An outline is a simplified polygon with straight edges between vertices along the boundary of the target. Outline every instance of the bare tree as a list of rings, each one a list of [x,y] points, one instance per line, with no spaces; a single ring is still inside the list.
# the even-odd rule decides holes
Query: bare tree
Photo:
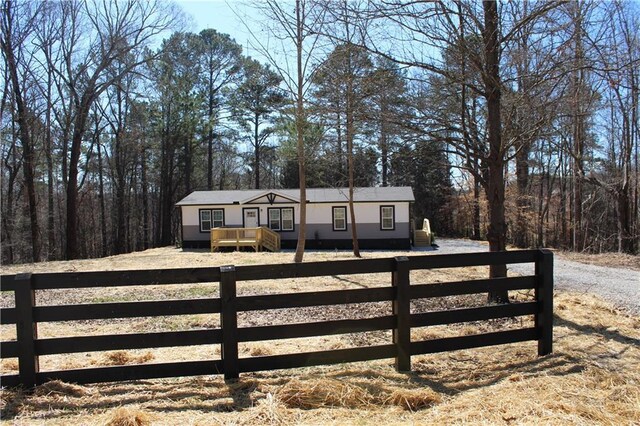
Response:
[[[252,32],[256,47],[260,52],[283,78],[283,82],[294,104],[294,116],[296,131],[296,149],[298,162],[300,195],[300,212],[297,247],[294,257],[294,262],[299,263],[303,260],[306,238],[306,173],[305,136],[308,125],[307,94],[315,65],[312,60],[319,41],[320,28],[323,24],[323,10],[312,0],[295,0],[294,11],[289,11],[286,5],[276,0],[268,0],[259,9],[269,20],[266,31],[269,35],[260,37],[256,33]],[[295,66],[290,66],[285,56],[292,51],[295,58]],[[246,26],[251,30],[245,21]]]
[[[66,257],[70,259],[77,258],[79,253],[78,238],[78,185],[79,167],[83,141],[92,105],[105,90],[125,75],[135,70],[150,59],[144,52],[144,48],[157,35],[172,27],[179,16],[178,12],[170,9],[162,0],[141,1],[129,0],[121,2],[104,2],[96,0],[86,2],[72,1],[59,3],[57,13],[51,16],[59,23],[60,39],[55,48],[60,50],[60,61],[49,63],[50,71],[60,78],[72,102],[71,117],[72,129],[69,153],[66,198]],[[115,61],[126,56],[132,58],[115,72],[111,72]]]
[[[40,261],[40,253],[41,247],[34,173],[35,173],[35,143],[32,137],[33,133],[34,113],[27,104],[26,91],[29,63],[29,53],[25,51],[23,47],[34,31],[40,11],[40,6],[28,2],[18,3],[9,0],[5,0],[3,5],[0,26],[2,33],[0,44],[7,67],[8,76],[13,92],[13,99],[23,154],[23,164],[24,180],[27,191],[31,236],[32,258],[34,262]]]
[[[589,37],[589,44],[597,54],[595,71],[605,83],[603,93],[609,122],[606,167],[602,172],[593,171],[587,176],[584,163],[579,161],[581,151],[577,149],[575,161],[577,176],[604,189],[614,199],[617,230],[617,248],[619,252],[634,254],[637,249],[637,230],[634,215],[637,219],[637,205],[633,201],[633,149],[639,145],[639,107],[640,77],[637,70],[640,63],[640,20],[634,13],[633,5],[620,2],[613,2],[603,10],[606,20],[606,35],[600,40]],[[577,109],[575,128],[580,128],[580,115]],[[637,169],[638,157],[636,152],[636,198],[638,174]],[[576,20],[576,26],[582,21]],[[581,42],[576,39],[576,46]],[[578,228],[578,222],[574,225]]]
[[[10,108],[11,94],[12,90],[5,90],[3,95],[0,117],[0,122],[2,125],[2,131],[0,132],[1,142],[1,149],[2,173],[1,186],[3,193],[1,200],[2,216],[1,220],[2,226],[2,232],[1,237],[3,253],[2,260],[8,263],[13,263],[17,257],[17,251],[14,246],[15,242],[14,236],[15,232],[15,200],[20,196],[20,186],[17,184],[22,166],[22,155],[18,152],[17,143],[17,132],[13,118],[13,111],[9,114],[4,114]],[[6,79],[5,84],[5,89],[10,86],[10,82]],[[9,122],[12,124],[4,124]]]
[[[452,84],[464,84],[471,90],[482,96],[486,103],[486,119],[487,139],[476,146],[466,146],[458,152],[463,159],[478,158],[479,170],[472,167],[468,161],[462,165],[472,173],[479,172],[488,202],[489,223],[487,237],[491,251],[501,251],[506,249],[507,227],[505,216],[505,185],[504,172],[510,150],[510,144],[503,137],[501,109],[503,82],[500,66],[502,52],[523,27],[544,16],[559,5],[551,3],[541,3],[512,22],[503,22],[496,1],[483,1],[481,10],[476,10],[476,3],[459,0],[452,3],[438,1],[431,3],[391,1],[379,4],[369,5],[367,10],[351,10],[355,16],[365,16],[365,23],[360,29],[365,33],[363,46],[379,55],[402,64],[418,68],[442,77]],[[477,85],[443,65],[439,53],[447,49],[457,49],[469,58],[465,63],[473,67],[472,71],[479,76]],[[482,41],[482,49],[478,51],[475,43],[468,43],[472,38],[460,37],[460,22],[466,23],[472,34],[478,34]],[[491,265],[490,277],[506,276],[506,265]],[[490,301],[507,302],[506,292],[489,294]],[[385,22],[380,25],[370,25],[371,20]],[[391,55],[391,46],[397,47]]]

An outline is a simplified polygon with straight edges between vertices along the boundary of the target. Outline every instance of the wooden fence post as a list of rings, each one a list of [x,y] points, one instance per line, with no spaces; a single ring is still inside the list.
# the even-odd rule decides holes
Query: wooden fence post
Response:
[[[34,321],[33,314],[33,308],[35,305],[35,292],[33,289],[32,273],[16,274],[15,281],[16,286],[15,293],[15,303],[17,318],[16,326],[19,364],[19,372],[20,382],[26,389],[35,387],[36,383],[36,375],[39,371],[39,359],[35,352],[35,347],[34,342],[37,337],[37,325]]]
[[[220,286],[221,312],[222,346],[221,356],[223,363],[224,380],[235,379],[239,377],[238,347],[237,332],[237,310],[236,287],[236,273],[235,266],[223,266],[219,268],[221,273]]]
[[[535,264],[535,272],[537,279],[537,283],[535,291],[536,300],[539,304],[539,310],[535,318],[539,335],[538,342],[538,353],[540,357],[552,353],[553,321],[553,253],[545,248],[539,251],[537,260]]]
[[[392,275],[392,283],[396,290],[396,296],[393,302],[393,314],[396,318],[397,323],[396,327],[393,331],[393,342],[396,346],[397,350],[397,355],[395,361],[395,367],[397,371],[411,371],[410,307],[410,290],[409,259],[406,257],[395,257],[395,269]]]

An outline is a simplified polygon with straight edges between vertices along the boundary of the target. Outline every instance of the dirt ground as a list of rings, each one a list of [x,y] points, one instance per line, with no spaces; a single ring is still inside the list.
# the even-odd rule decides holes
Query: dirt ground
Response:
[[[1,390],[0,415],[5,424],[215,425],[220,424],[439,424],[465,423],[504,424],[640,424],[640,317],[623,314],[593,295],[555,292],[554,354],[538,358],[536,344],[532,342],[412,357],[412,373],[396,373],[391,360],[245,374],[235,383],[226,383],[218,376],[87,385],[52,382],[38,387],[32,395],[9,389]],[[1,273],[109,270],[260,264],[291,262],[294,253],[216,253],[162,248],[102,259],[2,267]],[[219,359],[219,345],[87,353],[40,357],[41,371],[99,366],[209,359]],[[187,315],[150,318],[39,324],[39,337],[51,337],[196,329],[220,326],[218,315]],[[203,284],[37,292],[38,305],[211,297],[218,296],[217,284]],[[239,318],[239,327],[389,315],[389,303],[369,303],[365,304],[243,313]],[[390,332],[372,332],[241,344],[241,357],[246,357],[385,344],[391,342]],[[278,293],[388,286],[390,274],[372,274],[238,283],[239,294]],[[531,318],[525,317],[415,329],[412,334],[413,341],[530,326]],[[412,283],[427,283],[487,277],[487,267],[412,272]],[[484,304],[484,295],[415,301],[411,311],[418,312]],[[351,259],[350,252],[307,252],[304,261],[325,261]],[[364,258],[427,254],[418,252],[376,252],[363,252]],[[1,364],[2,374],[16,373],[16,359],[3,359]],[[15,339],[15,327],[0,326],[1,340]],[[526,300],[533,296],[527,292],[510,292],[511,299]],[[12,307],[11,294],[2,294],[0,304]]]

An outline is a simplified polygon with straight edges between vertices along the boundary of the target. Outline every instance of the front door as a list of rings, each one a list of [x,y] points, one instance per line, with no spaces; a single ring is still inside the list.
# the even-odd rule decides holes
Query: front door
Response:
[[[245,208],[243,211],[244,221],[244,225],[243,223],[244,228],[257,228],[259,225],[258,215],[259,209],[257,208]],[[247,237],[255,237],[255,231],[247,231]]]

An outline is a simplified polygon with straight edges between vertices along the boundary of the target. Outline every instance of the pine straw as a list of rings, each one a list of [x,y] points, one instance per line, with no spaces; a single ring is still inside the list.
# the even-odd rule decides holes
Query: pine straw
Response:
[[[440,402],[442,397],[428,388],[421,390],[413,389],[395,389],[384,386],[376,386],[375,381],[357,384],[346,381],[329,378],[321,379],[293,379],[276,391],[276,396],[287,408],[312,409],[330,407],[341,407],[359,409],[364,409],[383,406],[397,406],[410,411],[426,408]]]
[[[425,420],[436,421],[446,424],[461,423],[482,423],[495,424],[515,422],[525,424],[607,424],[611,425],[640,424],[640,392],[637,377],[632,380],[603,369],[595,367],[589,367],[580,374],[572,374],[561,377],[551,375],[507,380],[494,386],[476,389],[453,398],[431,411]]]
[[[107,426],[146,426],[152,424],[152,417],[146,412],[139,409],[133,408],[120,407],[114,411],[106,425]]]

